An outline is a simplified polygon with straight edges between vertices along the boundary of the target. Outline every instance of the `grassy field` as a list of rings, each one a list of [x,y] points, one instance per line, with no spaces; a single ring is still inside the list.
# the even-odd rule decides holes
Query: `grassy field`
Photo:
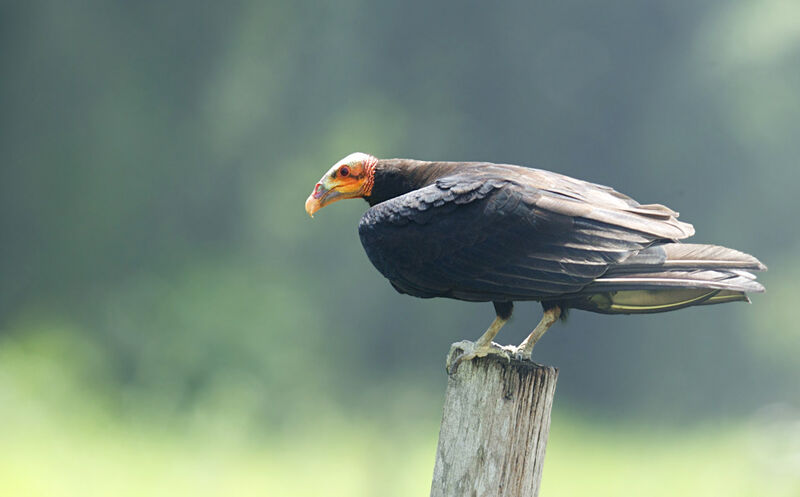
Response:
[[[363,496],[394,496],[427,495],[436,439],[429,431],[384,437],[373,427],[362,429],[348,425],[319,432],[314,428],[289,438],[252,443],[164,433],[158,431],[112,427],[41,426],[32,423],[22,427],[3,426],[3,458],[0,464],[0,494],[11,496],[189,496],[247,495],[306,496],[330,495]],[[548,496],[691,495],[762,496],[797,496],[800,492],[799,473],[772,467],[752,456],[753,434],[734,429],[630,440],[622,431],[598,431],[585,425],[563,423],[552,435],[541,493]]]
[[[359,419],[327,409],[316,419],[257,433],[242,429],[238,415],[199,413],[162,423],[149,419],[121,418],[91,402],[76,389],[32,388],[28,379],[22,384],[0,367],[0,495],[20,497],[163,496],[395,496],[428,495],[437,435],[437,424],[406,422],[386,425],[375,419]],[[641,426],[576,418],[563,408],[555,413],[541,493],[547,496],[612,496],[629,495],[668,496],[800,496],[799,427],[769,419],[654,433]],[[54,375],[42,374],[38,379],[51,386],[60,380]]]

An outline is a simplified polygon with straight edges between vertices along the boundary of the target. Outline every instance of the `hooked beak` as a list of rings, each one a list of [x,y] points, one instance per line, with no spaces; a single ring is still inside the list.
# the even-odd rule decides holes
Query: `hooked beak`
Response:
[[[343,197],[341,193],[326,186],[323,181],[316,184],[314,189],[305,202],[305,209],[309,216],[313,218],[314,214],[323,207]]]

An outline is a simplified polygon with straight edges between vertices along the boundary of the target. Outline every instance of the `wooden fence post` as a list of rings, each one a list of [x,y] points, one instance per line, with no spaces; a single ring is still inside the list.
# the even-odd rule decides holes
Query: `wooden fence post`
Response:
[[[556,368],[543,366],[527,361],[511,360],[491,356],[462,362],[448,381],[430,497],[525,497],[538,495],[550,423],[550,415],[558,373]],[[457,343],[451,347],[450,356],[462,352]]]

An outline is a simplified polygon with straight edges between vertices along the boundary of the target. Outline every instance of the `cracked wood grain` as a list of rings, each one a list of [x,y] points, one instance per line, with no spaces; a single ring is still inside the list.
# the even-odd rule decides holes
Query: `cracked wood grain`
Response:
[[[431,490],[431,497],[538,496],[550,424],[550,416],[558,373],[557,369],[514,359],[508,361],[501,357],[490,356],[463,362],[448,381]],[[455,343],[449,354],[461,353]]]

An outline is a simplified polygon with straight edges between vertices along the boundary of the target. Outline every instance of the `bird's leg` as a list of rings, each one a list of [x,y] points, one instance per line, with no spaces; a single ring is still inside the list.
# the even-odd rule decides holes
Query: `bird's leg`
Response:
[[[477,357],[484,357],[491,354],[501,356],[510,361],[510,355],[508,351],[492,343],[493,339],[506,322],[510,319],[513,309],[513,302],[495,302],[496,317],[484,334],[474,342],[464,341],[454,344],[448,357],[446,368],[449,373],[454,373],[458,366],[463,361],[470,360]],[[463,352],[454,359],[454,349],[462,350]]]
[[[534,346],[549,328],[553,324],[556,322],[561,315],[561,307],[555,306],[545,310],[541,319],[537,326],[519,346],[517,349],[517,355],[526,360],[530,360]]]
[[[476,342],[462,341],[454,344],[448,357],[446,368],[449,373],[454,373],[461,362],[470,360],[477,357],[484,357],[490,354],[494,354],[501,355],[510,361],[510,356],[508,352],[503,349],[492,344],[492,340],[507,321],[509,320],[498,315],[486,331]],[[455,354],[453,349],[464,351],[454,359]]]

